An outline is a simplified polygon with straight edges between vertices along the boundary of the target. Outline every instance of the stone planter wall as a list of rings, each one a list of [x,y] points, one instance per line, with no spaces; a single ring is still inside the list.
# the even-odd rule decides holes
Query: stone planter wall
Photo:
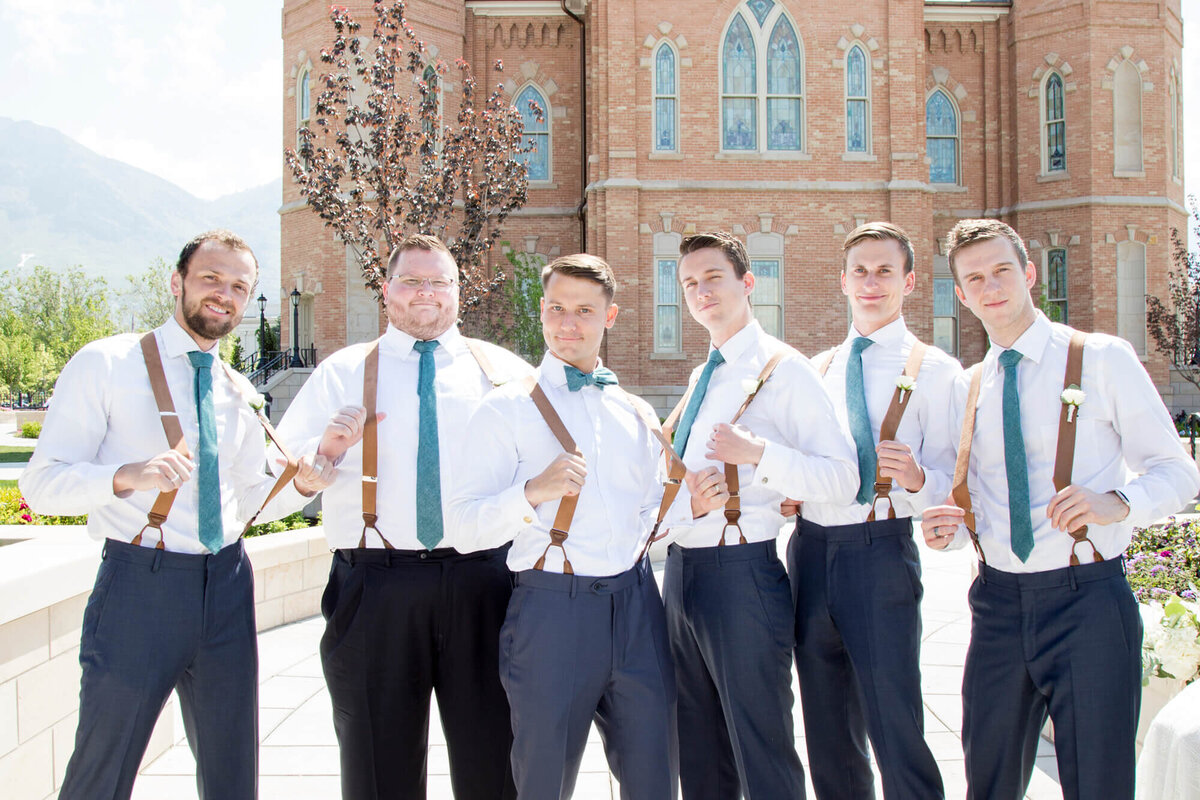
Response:
[[[38,537],[0,548],[0,787],[7,800],[41,800],[55,796],[73,748],[77,721],[80,668],[78,660],[82,618],[98,566],[101,544],[88,539],[83,527],[33,528],[12,526],[0,529],[0,539],[19,539],[35,531]],[[254,567],[257,622],[260,631],[317,614],[331,559],[320,527],[272,534],[247,540],[246,547]],[[173,724],[172,696],[155,730],[143,763],[153,760],[183,735]]]

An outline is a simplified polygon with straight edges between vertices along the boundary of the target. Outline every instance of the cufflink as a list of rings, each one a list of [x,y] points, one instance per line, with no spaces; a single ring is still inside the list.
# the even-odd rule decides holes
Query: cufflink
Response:
[[[531,516],[525,516],[524,518],[523,516],[523,521],[527,524],[531,524],[533,520]]]

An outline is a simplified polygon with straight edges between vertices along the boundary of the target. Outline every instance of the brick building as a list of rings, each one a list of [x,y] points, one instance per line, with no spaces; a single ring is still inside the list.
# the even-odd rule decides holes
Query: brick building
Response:
[[[526,129],[538,142],[527,206],[509,220],[503,235],[516,248],[548,257],[583,250],[605,257],[618,271],[621,314],[609,335],[605,359],[627,385],[665,407],[706,352],[705,331],[689,318],[673,276],[679,238],[695,230],[728,229],[745,239],[757,274],[756,313],[766,327],[810,355],[845,336],[849,314],[837,280],[843,234],[865,220],[889,219],[909,231],[917,251],[918,288],[907,301],[906,320],[915,333],[973,364],[987,348],[982,326],[955,302],[943,237],[958,218],[1000,216],[1026,237],[1047,307],[1076,327],[1118,333],[1133,341],[1165,394],[1173,393],[1167,364],[1146,340],[1144,294],[1161,294],[1170,262],[1170,230],[1185,227],[1182,157],[1181,1],[1027,0],[1003,2],[776,0],[410,0],[408,18],[437,59],[465,58],[480,71],[502,58],[510,97],[537,100],[547,111],[545,124]],[[378,335],[381,317],[352,260],[302,201],[285,173],[282,213],[282,293],[299,288],[301,344],[314,343],[321,354]],[[327,1],[284,0],[284,145],[295,145],[297,126],[308,112],[321,66],[315,55],[330,37]],[[359,0],[350,9],[368,20],[370,3]],[[444,103],[452,108],[457,87],[446,82]],[[291,314],[284,313],[284,338],[290,342]]]

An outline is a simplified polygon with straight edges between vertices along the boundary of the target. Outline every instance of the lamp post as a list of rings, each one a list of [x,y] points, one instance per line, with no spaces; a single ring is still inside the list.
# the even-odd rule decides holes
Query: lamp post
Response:
[[[296,287],[290,294],[291,303],[293,310],[292,338],[293,342],[293,353],[289,365],[291,367],[303,367],[304,365],[299,354],[299,342],[298,311],[301,295]]]
[[[260,307],[260,325],[258,347],[258,361],[261,366],[265,357],[266,331],[265,308],[267,301],[265,294],[261,293],[257,300]]]

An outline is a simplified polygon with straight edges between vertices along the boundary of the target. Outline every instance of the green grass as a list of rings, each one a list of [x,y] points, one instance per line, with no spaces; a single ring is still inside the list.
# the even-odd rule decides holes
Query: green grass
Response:
[[[28,462],[33,451],[32,447],[6,445],[0,445],[0,463],[23,463]]]
[[[9,489],[17,489],[17,480],[14,479],[10,480],[0,480],[0,490]]]

